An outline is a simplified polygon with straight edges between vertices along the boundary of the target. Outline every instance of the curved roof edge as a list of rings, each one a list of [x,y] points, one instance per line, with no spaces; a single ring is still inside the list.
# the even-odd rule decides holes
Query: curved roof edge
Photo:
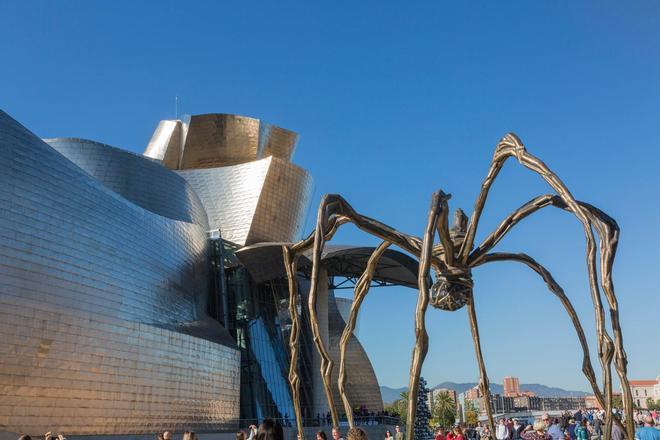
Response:
[[[292,243],[259,243],[243,248],[236,252],[236,256],[246,268],[254,280],[259,283],[273,279],[286,277],[286,271],[283,260],[282,247]],[[322,254],[322,261],[330,276],[359,277],[365,269],[370,256],[376,248],[370,246],[326,245]],[[417,289],[418,285],[417,281],[418,261],[403,252],[391,249],[387,249],[382,256],[376,269],[373,279],[379,281]],[[311,249],[302,254],[298,263],[299,270],[308,273],[312,268]]]
[[[42,140],[73,164],[98,181],[104,186],[127,201],[155,214],[174,220],[193,223],[208,229],[208,217],[201,201],[190,184],[181,176],[161,164],[158,160],[116,147],[89,139],[70,137],[43,138]]]

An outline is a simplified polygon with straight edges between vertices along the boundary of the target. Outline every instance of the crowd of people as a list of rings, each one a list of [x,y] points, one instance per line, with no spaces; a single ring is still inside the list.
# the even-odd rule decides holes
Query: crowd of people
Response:
[[[438,429],[435,433],[435,440],[602,440],[605,427],[605,412],[595,410],[589,411],[581,410],[571,414],[567,412],[558,417],[551,417],[547,414],[530,423],[513,418],[500,418],[493,434],[486,424],[480,422],[475,428],[464,428],[460,424],[450,429]],[[656,411],[635,411],[631,423],[635,424],[635,440],[660,440],[660,413]],[[264,419],[259,426],[250,425],[247,432],[243,430],[237,431],[236,440],[284,440],[284,429],[281,423],[272,419]],[[357,425],[347,430],[346,437],[342,435],[340,428],[334,426],[331,431],[332,440],[368,440],[366,431]],[[619,411],[614,411],[611,435],[611,440],[633,440],[626,438],[624,425],[629,421],[623,420]],[[388,429],[385,433],[385,440],[406,440],[401,427],[396,425],[394,434]],[[44,440],[67,440],[63,435],[49,432],[44,435]],[[198,440],[196,433],[192,431],[185,431],[181,440]],[[166,431],[157,435],[157,440],[173,440],[172,432]],[[315,440],[328,440],[324,430],[316,431]],[[27,435],[21,435],[18,440],[33,440]]]
[[[464,429],[459,425],[450,430],[440,429],[436,431],[435,440],[602,440],[605,427],[605,411],[591,410],[579,410],[574,413],[566,412],[558,417],[551,417],[546,413],[539,419],[529,423],[513,418],[500,418],[493,434],[489,428],[486,424],[479,423],[475,428]],[[660,414],[656,411],[635,411],[632,422],[635,426],[635,440],[660,440]],[[611,440],[627,440],[624,425],[626,421],[622,419],[620,412],[615,410],[613,414],[613,422],[611,436]]]

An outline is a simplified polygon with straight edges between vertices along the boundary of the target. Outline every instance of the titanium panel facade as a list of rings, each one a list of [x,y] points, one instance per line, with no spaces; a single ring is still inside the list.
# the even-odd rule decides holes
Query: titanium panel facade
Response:
[[[356,337],[352,336],[348,344],[346,355],[346,369],[347,373],[346,394],[353,408],[364,407],[370,412],[383,412],[383,403],[379,385],[368,356]],[[339,365],[339,344],[345,323],[335,301],[334,293],[330,292],[328,300],[329,353],[336,366]],[[338,368],[334,368],[332,376],[333,391],[336,409],[340,413],[345,413],[337,385],[339,372]]]
[[[204,326],[209,285],[208,266],[208,244],[205,226],[164,217],[136,205],[90,176],[4,113],[0,112],[0,243],[0,388],[3,398],[0,404],[0,425],[6,429],[38,435],[52,429],[81,434],[151,433],[158,429],[215,429],[239,418],[240,357],[237,350],[211,341],[224,338],[220,327]],[[174,331],[195,322],[204,330],[204,339]]]
[[[192,187],[199,196],[208,214],[210,229],[220,229],[222,238],[242,246],[264,241],[277,242],[293,242],[300,238],[313,187],[311,176],[303,169],[272,156],[267,158],[238,165],[206,169],[177,171]]]
[[[203,206],[197,195],[186,181],[157,162],[136,154],[90,140],[70,138],[44,139],[48,144],[108,188],[130,201],[147,210],[165,217],[199,225],[208,229],[207,217]]]

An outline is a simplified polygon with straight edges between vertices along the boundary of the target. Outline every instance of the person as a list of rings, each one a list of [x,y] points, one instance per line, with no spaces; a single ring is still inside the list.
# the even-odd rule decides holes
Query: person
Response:
[[[521,436],[523,440],[549,440],[552,438],[545,432],[546,426],[544,420],[535,420],[533,426],[531,425],[527,426]]]
[[[509,435],[509,431],[507,427],[506,426],[505,421],[504,419],[500,419],[496,428],[496,434],[495,432],[496,438],[498,440],[508,440]]]
[[[570,420],[569,418],[569,423],[567,429],[567,433],[570,439],[571,440],[576,440],[575,433],[576,424],[575,420],[571,418]]]
[[[327,440],[327,437],[324,431],[322,430],[318,430],[316,434],[316,440]]]
[[[625,433],[621,425],[620,421],[620,417],[618,413],[613,410],[613,420],[611,434],[611,440],[625,440],[626,438]]]
[[[244,430],[239,430],[236,435],[236,440],[246,440],[247,436]]]
[[[157,440],[164,440],[163,434],[162,433],[158,433],[157,436]]]
[[[508,439],[511,440],[513,439],[513,423],[512,419],[508,418],[510,419],[506,419],[505,424],[507,428],[508,432]]]
[[[169,431],[165,431],[163,434],[163,439],[166,440],[172,440],[172,433]]]
[[[339,428],[337,427],[333,427],[332,430],[332,434],[333,440],[344,440],[342,436],[341,437],[341,432]]]
[[[560,424],[560,420],[557,418],[550,420],[546,413],[547,420],[543,420],[545,424],[547,429],[546,433],[554,440],[564,440],[564,434],[561,428]]]
[[[18,440],[32,440],[30,436],[26,434],[19,436]]]
[[[458,425],[453,428],[454,439],[457,440],[465,440],[462,429],[459,425]]]
[[[386,430],[385,436],[385,440],[394,440],[394,437],[392,435],[390,430]]]
[[[395,428],[395,440],[405,440],[405,436],[403,432],[402,433],[399,425],[396,425]]]
[[[651,415],[647,415],[643,417],[643,426],[637,429],[635,433],[635,440],[660,440],[660,431],[654,425],[654,420]]]
[[[361,428],[359,427],[353,427],[348,430],[347,435],[347,440],[368,440],[366,432]]]
[[[249,426],[249,435],[247,440],[254,440],[256,436],[257,432],[257,426],[253,424],[252,424],[250,425]]]
[[[284,440],[284,436],[283,429],[281,424],[269,418],[263,420],[258,429],[256,436],[256,440]]]
[[[521,438],[521,434],[524,429],[524,426],[520,424],[517,418],[514,418],[512,427],[511,438],[514,440],[520,440]]]
[[[600,416],[595,416],[593,422],[593,434],[596,438],[596,440],[600,440],[602,435],[602,422]]]
[[[575,436],[576,440],[589,440],[590,436],[589,436],[586,424],[586,420],[583,416],[580,423],[576,425],[575,430]]]
[[[480,438],[483,440],[488,440],[492,439],[492,434],[488,425],[485,425],[482,430],[482,432]]]
[[[438,428],[436,431],[435,435],[434,440],[445,440],[445,437],[441,428]],[[386,436],[386,440],[389,440],[391,439],[387,439],[387,437]]]
[[[197,437],[195,432],[193,431],[185,431],[183,435],[183,440],[197,440]]]

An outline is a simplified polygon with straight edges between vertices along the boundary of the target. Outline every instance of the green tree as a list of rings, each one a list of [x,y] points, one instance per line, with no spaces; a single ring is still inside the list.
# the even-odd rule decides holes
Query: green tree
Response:
[[[656,401],[654,401],[654,399],[649,397],[646,401],[647,405],[647,408],[650,410],[660,410],[660,399],[659,399]]]
[[[385,406],[384,410],[394,415],[398,416],[401,422],[401,425],[406,425],[407,417],[408,395],[408,391],[400,393],[400,398],[390,404]]]
[[[465,400],[465,412],[466,422],[468,426],[472,427],[477,425],[478,421],[478,412],[474,403],[472,400]]]
[[[434,399],[432,411],[432,424],[445,428],[452,427],[456,420],[456,406],[451,396],[447,393],[439,393]]]

